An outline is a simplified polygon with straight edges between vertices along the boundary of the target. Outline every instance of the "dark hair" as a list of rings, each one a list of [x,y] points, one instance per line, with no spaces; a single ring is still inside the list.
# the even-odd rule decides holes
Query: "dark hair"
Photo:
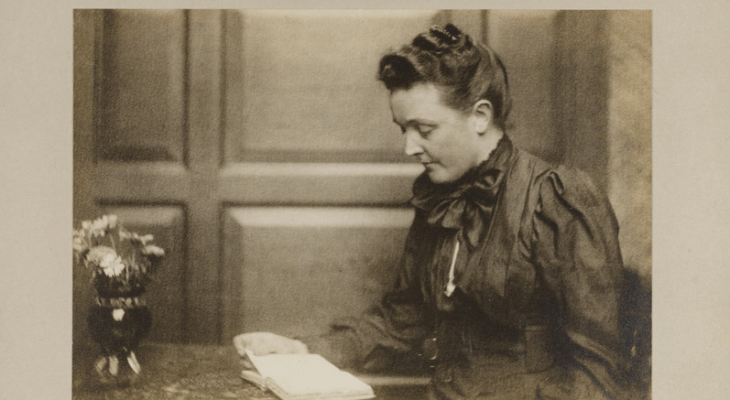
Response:
[[[473,42],[470,36],[463,33],[452,24],[448,24],[443,28],[434,25],[430,30],[415,37],[412,43],[382,57],[380,61],[378,78],[391,91],[398,89],[409,89],[416,83],[433,83],[442,90],[444,103],[455,109],[466,112],[478,101],[484,99],[491,102],[493,109],[493,119],[495,124],[504,130],[511,107],[508,81],[505,67],[495,52],[482,43]]]

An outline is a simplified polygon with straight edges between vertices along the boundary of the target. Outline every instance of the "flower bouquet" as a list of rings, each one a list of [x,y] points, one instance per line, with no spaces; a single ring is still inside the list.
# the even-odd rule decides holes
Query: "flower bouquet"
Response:
[[[92,338],[100,345],[102,353],[95,363],[95,367],[103,383],[128,383],[141,372],[141,367],[134,353],[135,349],[151,328],[151,315],[142,296],[152,273],[156,270],[165,254],[163,249],[150,243],[154,240],[152,235],[139,235],[123,228],[115,215],[105,215],[92,221],[83,221],[81,228],[73,230],[73,247],[76,264],[82,264],[90,274],[92,283],[96,290],[96,297],[87,319],[87,324]],[[126,365],[132,371],[125,374]]]

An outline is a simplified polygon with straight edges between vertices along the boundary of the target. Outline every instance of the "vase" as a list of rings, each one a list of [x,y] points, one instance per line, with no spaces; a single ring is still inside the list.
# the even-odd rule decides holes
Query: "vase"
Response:
[[[135,351],[144,337],[149,333],[152,323],[151,313],[140,294],[128,294],[110,297],[106,296],[97,296],[94,304],[89,311],[87,323],[91,337],[100,346],[100,353],[95,362],[94,366],[99,378],[99,383],[124,386],[133,383],[138,379],[141,372],[141,366],[136,356]]]

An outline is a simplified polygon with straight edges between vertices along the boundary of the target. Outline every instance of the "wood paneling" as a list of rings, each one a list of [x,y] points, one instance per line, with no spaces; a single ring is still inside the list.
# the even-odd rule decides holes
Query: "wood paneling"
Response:
[[[88,10],[77,14],[96,22],[92,34],[75,43],[78,48],[96,48],[94,110],[91,116],[96,116],[93,133],[86,136],[79,129],[75,145],[78,150],[96,147],[96,162],[83,164],[84,173],[75,176],[82,178],[94,203],[119,214],[123,224],[141,226],[140,230],[153,232],[164,239],[168,255],[158,281],[148,287],[149,302],[160,310],[155,320],[164,322],[153,329],[152,337],[156,340],[182,342],[217,342],[220,335],[219,262],[219,198],[217,193],[221,104],[221,11],[145,10]],[[89,92],[79,92],[79,100],[89,99]],[[90,118],[77,106],[75,115]],[[74,154],[80,160],[88,160],[85,154]],[[77,204],[84,204],[84,200],[76,198]]]
[[[226,342],[234,327],[241,328],[227,310],[241,306],[236,293],[222,294],[230,275],[267,266],[267,262],[245,267],[228,259],[238,250],[231,242],[243,247],[267,235],[295,242],[306,235],[302,230],[290,233],[284,228],[245,231],[244,240],[238,241],[226,236],[240,231],[233,228],[222,229],[222,218],[232,203],[248,210],[257,205],[326,205],[334,209],[368,205],[401,207],[410,196],[410,183],[422,168],[414,163],[378,164],[353,162],[361,159],[387,161],[400,149],[400,137],[392,124],[383,90],[373,76],[378,57],[374,44],[362,38],[375,36],[380,46],[389,34],[375,30],[363,22],[379,21],[373,14],[357,12],[285,15],[262,13],[252,20],[240,11],[89,10],[78,14],[93,22],[86,31],[77,26],[79,64],[77,68],[77,154],[79,188],[87,187],[91,203],[77,198],[77,204],[92,204],[84,209],[89,218],[102,211],[116,212],[125,224],[160,237],[170,249],[163,274],[167,286],[150,286],[150,300],[169,320],[152,333],[155,340],[189,342]],[[316,26],[332,24],[330,33],[339,32],[354,21],[360,24],[355,35],[361,43],[344,52],[316,40]],[[365,248],[353,244],[358,237],[369,250],[378,251],[369,232],[345,227],[322,240],[339,254],[347,254],[342,246],[334,243],[334,236],[340,236],[364,257]],[[388,26],[399,20],[427,28],[433,11],[391,15]],[[368,272],[352,264],[341,278],[351,286]],[[299,111],[282,118],[275,114],[288,110],[274,100],[281,97],[298,103]],[[376,236],[386,238],[401,234],[405,226],[392,227],[385,223]],[[299,73],[291,78],[270,71],[271,62]],[[286,51],[323,52],[319,62],[297,52],[297,57],[286,57]],[[311,88],[322,85],[340,98],[326,99]],[[80,72],[94,70],[86,92]],[[298,39],[292,49],[290,32],[309,32]],[[326,163],[334,153],[345,155],[341,163]],[[314,110],[337,105],[339,112],[328,109],[315,119]],[[261,151],[268,154],[264,163],[251,163]],[[273,303],[267,314],[280,315],[279,303]],[[345,81],[338,83],[324,78],[336,74]],[[271,37],[267,42],[253,40],[262,33]],[[88,157],[89,150],[96,148],[97,158]],[[363,297],[358,295],[354,302],[362,307]],[[254,102],[258,110],[251,114],[249,108]],[[262,123],[257,115],[270,117]],[[292,93],[307,100],[288,97]],[[267,248],[259,256],[268,257]],[[286,130],[277,131],[282,122]]]
[[[220,334],[220,306],[219,289],[220,262],[219,253],[220,233],[219,202],[217,176],[220,163],[219,142],[221,127],[221,62],[222,12],[209,10],[189,11],[188,100],[188,131],[190,136],[188,181],[191,191],[187,199],[189,224],[187,229],[189,260],[186,271],[185,289],[188,294],[186,333],[188,341],[200,343],[217,341]]]
[[[608,78],[608,44],[606,23],[609,11],[584,10],[586,11],[561,11],[556,16],[556,76],[554,97],[556,102],[556,117],[563,163],[579,168],[588,173],[602,190],[607,191],[608,141]]]
[[[507,69],[513,103],[513,107],[509,117],[508,133],[518,146],[549,161],[560,161],[562,154],[560,146],[561,134],[557,127],[558,122],[554,110],[563,104],[554,104],[553,88],[556,71],[554,67],[555,47],[555,26],[556,12],[540,10],[490,10],[487,14],[487,42],[500,56]]]
[[[371,208],[269,207],[233,207],[225,211],[225,261],[229,284],[228,293],[230,306],[225,315],[224,336],[246,331],[271,331],[288,335],[308,335],[324,332],[334,317],[359,315],[380,298],[394,282],[405,236],[413,217],[411,209]]]
[[[96,54],[98,50],[95,38],[101,24],[101,12],[74,10],[74,88],[73,99],[74,103],[73,128],[73,213],[74,227],[78,227],[80,221],[94,218],[97,215],[93,174],[95,170],[94,165],[94,132],[95,116],[94,97]],[[89,306],[93,301],[93,290],[89,284],[89,275],[83,267],[75,265],[73,269],[73,341],[76,348],[90,347],[91,339],[86,330],[86,314]]]
[[[368,10],[335,11],[329,10],[303,10],[282,12],[267,10],[247,10],[230,13],[228,27],[240,29],[240,35],[227,35],[227,62],[237,66],[235,78],[228,80],[227,102],[229,111],[226,128],[225,147],[227,162],[259,161],[294,162],[399,162],[410,161],[403,154],[400,132],[392,122],[384,87],[376,78],[378,60],[384,51],[410,41],[414,32],[424,31],[433,23],[434,11],[401,12]]]
[[[423,167],[402,157],[402,139],[391,119],[385,90],[375,77],[378,60],[387,48],[401,45],[435,23],[455,22],[476,37],[486,36],[507,62],[515,95],[514,138],[519,145],[547,158],[587,163],[591,173],[605,172],[606,137],[604,67],[599,64],[607,47],[600,17],[548,12],[343,10],[339,11],[83,10],[75,11],[74,130],[74,220],[96,216],[100,207],[118,213],[126,225],[153,233],[171,249],[159,282],[149,288],[150,301],[171,319],[153,333],[155,339],[184,342],[225,343],[242,330],[261,329],[308,334],[324,328],[334,315],[356,314],[388,287],[412,213],[406,207],[412,182]],[[89,295],[83,276],[74,275],[74,328],[79,332]],[[616,76],[617,91],[636,81],[630,76]],[[619,34],[611,41],[627,43],[628,34]],[[618,52],[634,60],[633,47]]]
[[[639,274],[646,284],[651,279],[651,183],[652,171],[651,136],[652,107],[651,78],[651,12],[643,10],[625,11],[560,11],[556,17],[556,73],[555,100],[558,104],[556,114],[564,162],[588,172],[596,183],[607,193],[616,213],[621,229],[620,238],[625,265]]]
[[[464,32],[468,34],[476,41],[486,43],[487,35],[487,29],[486,20],[489,12],[485,10],[451,10],[449,13],[449,22],[452,23]]]
[[[122,201],[163,202],[167,201],[182,202],[192,194],[190,178],[188,170],[181,165],[170,163],[118,163],[99,163],[94,170],[94,187],[98,197],[111,200]]]
[[[99,97],[100,115],[99,128],[96,135],[98,158],[104,160],[133,161],[160,161],[183,162],[184,134],[185,90],[183,77],[185,66],[185,12],[178,10],[151,10],[143,13],[135,10],[104,11],[104,22],[101,37],[102,47],[100,65]]]
[[[232,202],[242,201],[255,204],[330,204],[334,205],[365,204],[403,205],[410,197],[413,180],[424,168],[417,164],[382,164],[286,163],[243,163],[230,165],[220,171],[220,195],[225,201]]]

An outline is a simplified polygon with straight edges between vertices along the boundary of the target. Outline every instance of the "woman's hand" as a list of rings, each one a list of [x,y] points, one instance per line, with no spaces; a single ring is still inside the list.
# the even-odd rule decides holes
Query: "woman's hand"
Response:
[[[237,335],[232,341],[237,351],[241,356],[245,356],[245,350],[251,351],[258,356],[275,353],[280,354],[304,354],[308,353],[307,346],[302,342],[272,333],[266,332],[254,332]]]

